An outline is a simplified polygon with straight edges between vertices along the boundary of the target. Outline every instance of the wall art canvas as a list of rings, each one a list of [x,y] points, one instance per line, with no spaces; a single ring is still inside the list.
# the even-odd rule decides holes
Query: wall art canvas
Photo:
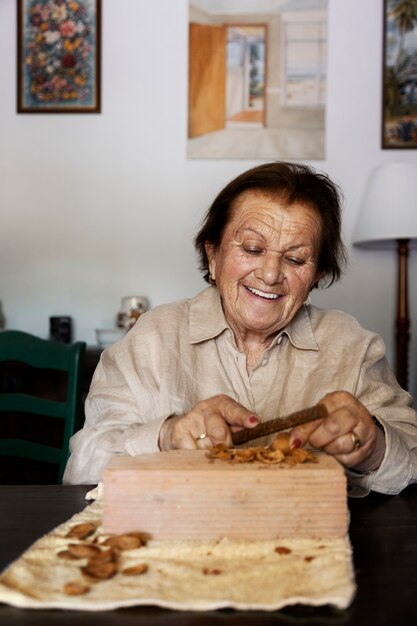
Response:
[[[101,0],[17,0],[17,112],[22,113],[100,113],[101,27]]]
[[[417,0],[384,0],[383,90],[382,141],[382,147],[400,149],[417,148]]]
[[[327,0],[189,0],[188,128],[187,147],[187,158],[307,159],[320,160],[325,158],[325,121],[327,66]]]

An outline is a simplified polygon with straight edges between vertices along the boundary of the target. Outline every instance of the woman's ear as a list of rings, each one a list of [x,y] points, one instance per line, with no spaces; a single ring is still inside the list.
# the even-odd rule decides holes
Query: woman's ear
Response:
[[[207,255],[210,279],[213,283],[215,280],[215,274],[216,264],[215,260],[216,250],[215,245],[209,242],[205,242],[205,250]]]
[[[318,288],[319,284],[319,283],[325,275],[325,272],[317,272],[315,279],[312,285],[311,286],[310,291],[315,288]]]

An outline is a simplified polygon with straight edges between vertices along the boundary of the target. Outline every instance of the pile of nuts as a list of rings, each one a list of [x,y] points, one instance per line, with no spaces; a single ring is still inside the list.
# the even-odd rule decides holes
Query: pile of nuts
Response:
[[[229,448],[221,444],[215,446],[207,452],[208,459],[218,459],[234,463],[246,463],[259,462],[265,464],[277,464],[281,463],[291,466],[300,463],[309,462],[318,463],[317,456],[312,452],[303,448],[291,448],[289,442],[289,434],[279,434],[269,446],[265,447]]]
[[[81,595],[87,593],[90,589],[90,584],[109,579],[116,575],[119,571],[120,552],[137,549],[144,546],[150,537],[147,533],[139,532],[133,532],[120,535],[109,535],[101,536],[95,534],[100,522],[94,523],[90,522],[74,525],[65,536],[72,541],[67,546],[65,550],[61,550],[57,555],[59,558],[73,560],[83,559],[85,564],[79,567],[84,578],[83,582],[72,581],[65,584],[63,592],[67,595]],[[130,567],[121,569],[120,573],[126,576],[140,575],[145,573],[148,569],[148,565],[142,562]]]

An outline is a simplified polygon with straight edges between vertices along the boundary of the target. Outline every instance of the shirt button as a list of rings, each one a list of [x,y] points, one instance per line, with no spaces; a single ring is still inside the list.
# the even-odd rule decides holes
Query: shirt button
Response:
[[[282,336],[278,338],[277,343],[278,345],[281,344],[282,340]]]
[[[268,363],[268,359],[266,358],[264,359],[263,360],[261,364],[262,366],[266,366]]]

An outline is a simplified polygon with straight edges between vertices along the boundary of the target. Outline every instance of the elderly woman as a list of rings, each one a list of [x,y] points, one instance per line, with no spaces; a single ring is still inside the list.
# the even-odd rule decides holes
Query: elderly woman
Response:
[[[265,164],[248,171],[231,181],[216,197],[195,240],[203,275],[211,285],[194,298],[158,307],[144,314],[123,339],[104,351],[94,376],[86,403],[86,423],[71,441],[72,452],[63,481],[67,483],[97,483],[108,460],[114,454],[138,455],[162,450],[208,448],[217,444],[232,445],[231,432],[322,402],[328,410],[328,417],[292,429],[289,440],[293,447],[309,445],[336,457],[345,467],[351,484],[359,494],[370,492],[397,493],[417,478],[417,419],[409,394],[402,390],[388,367],[382,339],[361,327],[354,318],[338,310],[321,310],[310,305],[309,292],[315,287],[339,280],[346,254],[341,238],[340,193],[328,177],[300,164],[280,162]],[[267,437],[255,443],[267,445]]]

